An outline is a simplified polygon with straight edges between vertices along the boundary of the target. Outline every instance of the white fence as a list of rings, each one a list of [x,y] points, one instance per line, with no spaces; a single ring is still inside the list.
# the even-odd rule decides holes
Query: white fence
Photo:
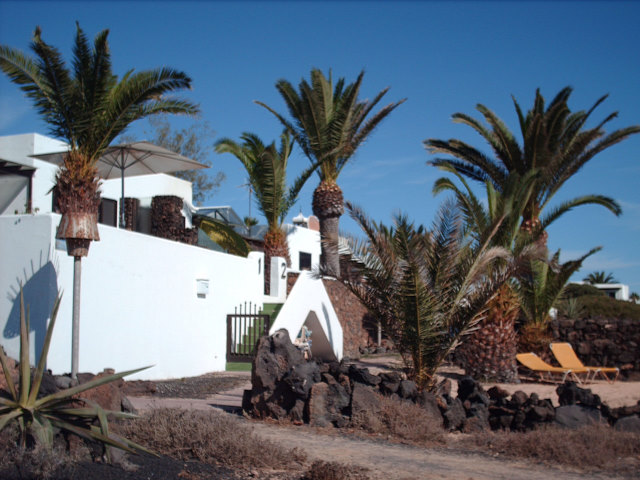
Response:
[[[196,375],[225,369],[226,339],[226,315],[243,302],[263,303],[263,254],[254,252],[246,259],[137,233],[100,225],[100,241],[92,243],[88,256],[82,260],[82,282],[79,363],[80,371],[97,372],[107,367],[120,371],[148,365],[156,365],[132,378],[157,379]],[[64,292],[48,359],[48,368],[57,373],[70,372],[73,261],[59,241],[56,245],[55,232],[60,216],[53,214],[0,217],[0,341],[9,355],[17,359],[19,346],[19,284],[23,285],[26,303],[30,305],[31,317],[32,360],[42,343],[50,312],[58,290]]]

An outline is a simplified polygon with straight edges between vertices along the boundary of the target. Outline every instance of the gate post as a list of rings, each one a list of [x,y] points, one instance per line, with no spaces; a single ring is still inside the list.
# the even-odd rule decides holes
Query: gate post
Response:
[[[286,259],[282,257],[271,257],[270,288],[270,296],[283,301],[286,299],[287,275],[287,268],[288,270]]]

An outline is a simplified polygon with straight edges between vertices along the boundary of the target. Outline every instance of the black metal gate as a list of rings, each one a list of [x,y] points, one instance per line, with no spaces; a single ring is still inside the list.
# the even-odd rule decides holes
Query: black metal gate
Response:
[[[251,362],[254,354],[256,345],[259,338],[264,335],[268,335],[271,322],[270,315],[258,313],[257,305],[246,304],[236,307],[235,313],[227,315],[227,362]]]

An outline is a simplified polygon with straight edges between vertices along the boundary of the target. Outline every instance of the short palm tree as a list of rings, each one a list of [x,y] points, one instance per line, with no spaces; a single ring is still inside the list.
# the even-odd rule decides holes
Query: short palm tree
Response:
[[[313,164],[319,164],[320,185],[314,191],[312,205],[314,214],[319,218],[322,243],[322,252],[321,269],[328,274],[339,276],[340,272],[338,249],[338,234],[339,218],[344,212],[343,192],[337,184],[338,176],[359,147],[386,116],[405,100],[386,105],[369,118],[369,115],[388,90],[388,87],[376,95],[373,100],[358,100],[364,72],[360,74],[354,83],[346,85],[344,78],[340,78],[334,86],[330,71],[328,78],[319,69],[311,69],[311,84],[302,78],[297,92],[292,84],[285,80],[279,80],[275,85],[284,100],[292,120],[287,119],[270,107],[261,102],[256,102],[273,113],[284,126],[290,132],[305,154]]]
[[[313,165],[307,169],[296,179],[291,187],[287,187],[286,171],[293,144],[290,134],[285,131],[280,138],[279,150],[274,142],[266,146],[257,135],[246,132],[241,135],[242,145],[226,137],[216,142],[215,150],[219,153],[230,153],[240,160],[247,172],[252,190],[255,194],[256,201],[268,224],[268,230],[264,238],[265,264],[265,291],[268,292],[268,286],[270,282],[270,265],[272,257],[284,257],[290,265],[290,258],[286,234],[282,228],[282,222],[296,201],[300,191],[318,165]]]
[[[592,128],[585,127],[592,113],[608,96],[603,96],[587,111],[571,112],[568,102],[572,89],[568,86],[559,92],[545,109],[545,100],[537,89],[533,107],[525,115],[517,101],[513,100],[518,117],[522,144],[518,141],[496,114],[482,104],[475,107],[483,116],[488,126],[466,114],[458,113],[453,115],[454,121],[469,126],[479,133],[492,149],[495,158],[486,155],[471,145],[456,139],[446,140],[429,139],[424,142],[428,152],[448,155],[454,158],[439,158],[428,162],[436,166],[448,165],[467,177],[480,182],[490,181],[498,191],[502,191],[508,178],[514,174],[524,175],[532,169],[540,171],[535,187],[523,213],[522,227],[530,231],[539,230],[544,231],[548,224],[539,220],[541,213],[561,187],[589,161],[599,153],[640,131],[640,126],[632,126],[620,129],[607,134],[604,129],[605,125],[616,117],[618,113],[612,113]],[[588,204],[602,205],[618,216],[622,210],[616,201],[606,196],[593,194],[578,197],[563,203],[547,215],[547,220],[552,220],[573,207]]]
[[[552,339],[549,333],[549,325],[551,321],[551,309],[556,307],[571,276],[580,269],[584,260],[602,249],[597,246],[578,259],[560,263],[560,249],[556,252],[546,261],[532,260],[530,268],[526,272],[519,275],[514,285],[520,301],[520,308],[523,318],[523,324],[520,329],[519,342],[521,351],[547,352],[549,343]]]
[[[608,273],[604,271],[596,271],[598,272],[593,272],[588,275],[582,280],[592,285],[595,284],[604,284],[615,283],[619,282],[614,277],[612,273]]]
[[[366,236],[366,242],[350,240],[349,247],[352,253],[353,270],[344,282],[373,315],[377,317],[400,351],[415,380],[420,388],[432,388],[435,383],[435,370],[456,347],[460,341],[482,318],[489,300],[509,277],[514,267],[510,253],[504,248],[490,246],[492,234],[488,234],[484,242],[469,242],[464,233],[460,214],[454,204],[445,204],[430,231],[421,226],[417,228],[403,216],[396,217],[392,228],[370,221],[361,210],[347,203],[351,215],[361,227]]]
[[[96,164],[105,148],[134,121],[158,113],[197,113],[197,107],[188,101],[166,98],[164,94],[191,87],[191,80],[185,73],[168,68],[136,72],[130,70],[120,80],[112,71],[111,57],[107,40],[108,29],[96,35],[92,48],[83,30],[77,25],[71,69],[66,65],[58,49],[44,42],[40,28],[36,28],[31,46],[35,59],[12,47],[0,46],[0,67],[13,83],[17,84],[33,102],[36,109],[49,125],[50,131],[55,137],[65,139],[69,146],[69,152],[56,175],[56,192],[62,217],[57,233],[57,238],[66,238],[69,255],[74,256],[74,307],[72,361],[72,375],[76,376],[78,365],[80,267],[81,256],[87,256],[90,240],[98,240],[97,215],[100,198]]]
[[[533,236],[521,230],[520,225],[523,211],[531,194],[537,175],[537,171],[530,171],[522,177],[516,174],[510,176],[501,192],[497,191],[491,182],[485,181],[486,197],[486,206],[474,193],[463,176],[450,166],[445,165],[440,167],[456,176],[464,188],[460,188],[449,178],[441,178],[436,181],[433,188],[434,194],[446,191],[452,191],[463,216],[465,232],[476,242],[482,242],[491,234],[491,245],[507,249],[524,269],[530,262],[543,259],[546,251],[540,241],[535,242]],[[515,382],[518,378],[516,357],[517,351],[517,342],[516,323],[520,314],[520,303],[512,280],[503,283],[496,293],[488,302],[486,314],[456,352],[456,360],[465,370],[466,374],[480,380],[489,380],[505,382]],[[518,271],[513,273],[518,276],[525,272]],[[500,226],[495,230],[497,222]]]

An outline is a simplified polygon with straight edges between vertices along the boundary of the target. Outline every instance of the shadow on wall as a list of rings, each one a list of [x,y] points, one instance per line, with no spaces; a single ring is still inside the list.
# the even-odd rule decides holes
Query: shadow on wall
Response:
[[[50,261],[33,274],[23,286],[25,309],[29,314],[30,330],[35,333],[35,347],[36,357],[35,362],[39,362],[39,357],[43,344],[49,318],[58,293],[57,278],[57,273],[52,262]],[[14,338],[20,336],[20,297],[19,293],[10,296],[13,300],[13,305],[3,332],[4,339]]]

